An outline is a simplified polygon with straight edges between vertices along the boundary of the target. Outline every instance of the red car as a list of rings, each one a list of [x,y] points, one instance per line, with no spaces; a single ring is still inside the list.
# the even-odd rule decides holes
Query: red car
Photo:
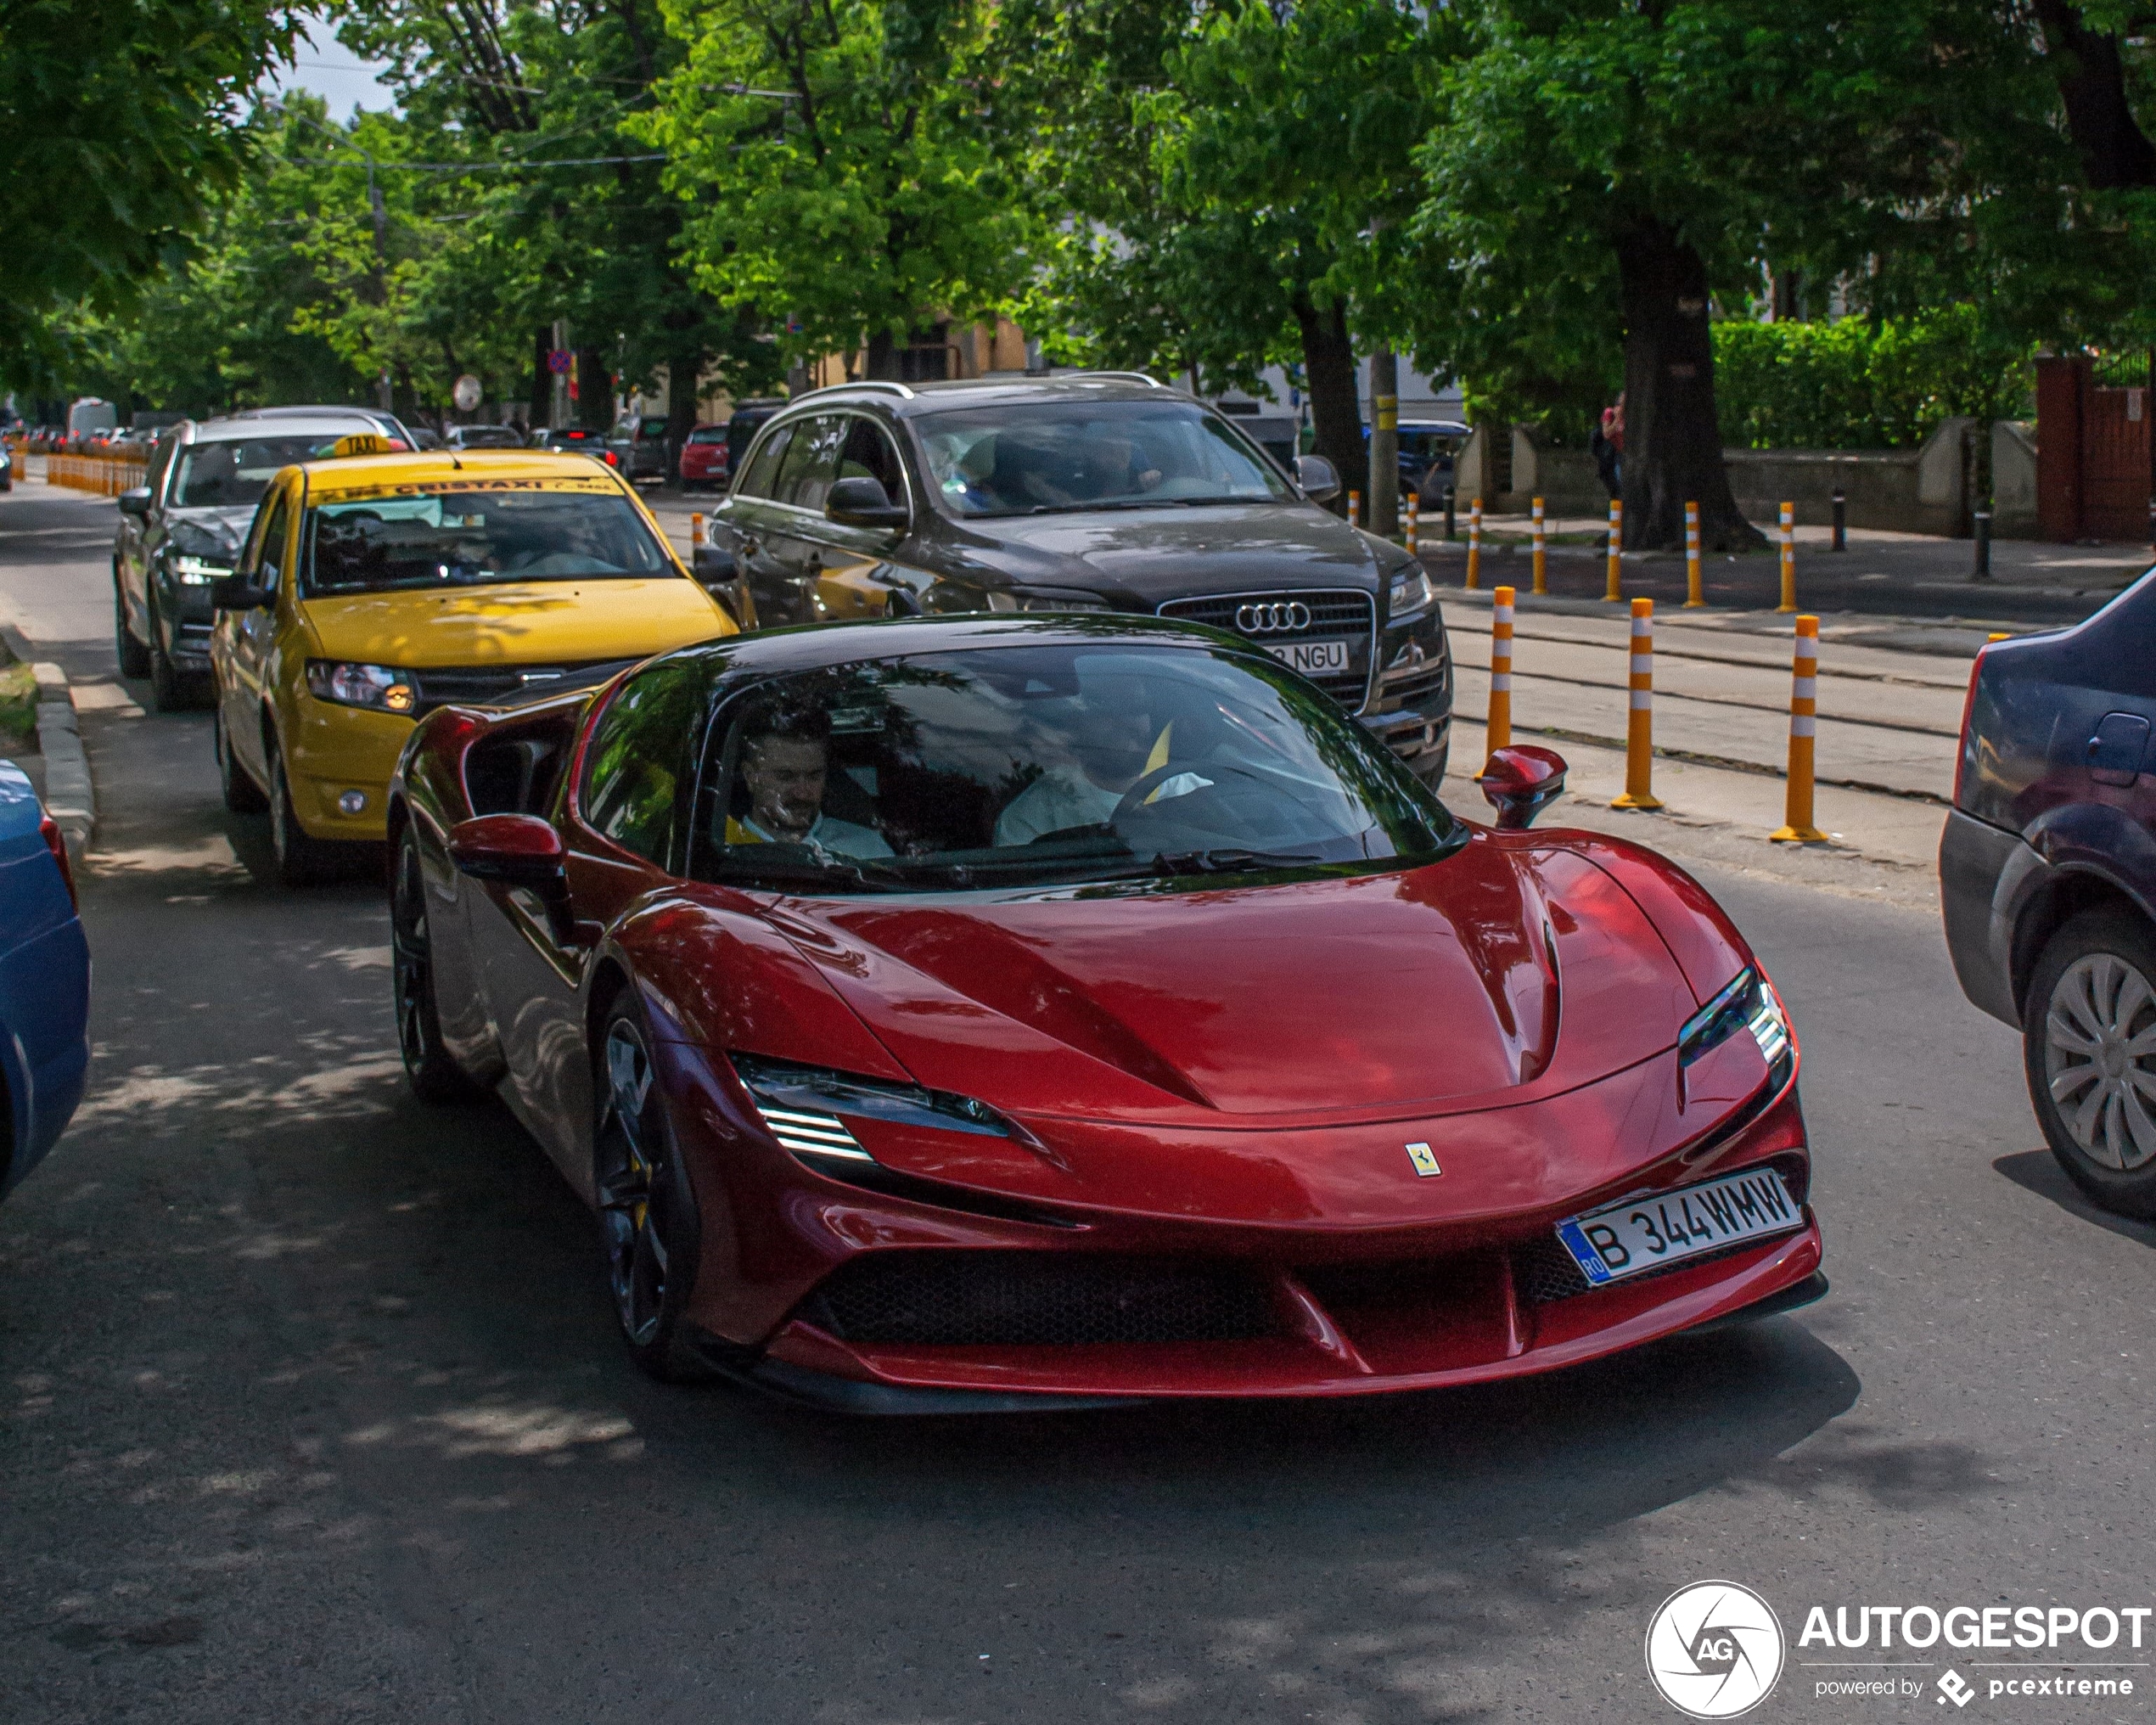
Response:
[[[1689,876],[1648,851],[1598,834],[1521,830],[1562,785],[1563,762],[1544,750],[1501,750],[1485,773],[1498,829],[1460,821],[1325,692],[1238,637],[1159,619],[1055,615],[882,621],[745,635],[652,660],[600,687],[497,710],[440,709],[417,728],[389,792],[395,993],[403,1059],[421,1096],[497,1089],[600,1216],[614,1299],[632,1355],[660,1376],[719,1369],[822,1404],[862,1408],[1041,1406],[1145,1396],[1354,1394],[1466,1383],[1553,1368],[1724,1319],[1785,1310],[1824,1292],[1794,1045],[1780,1002],[1737,930]]]
[[[702,487],[715,491],[724,491],[728,481],[729,459],[727,428],[723,424],[696,426],[682,447],[679,456],[679,476],[684,489]]]

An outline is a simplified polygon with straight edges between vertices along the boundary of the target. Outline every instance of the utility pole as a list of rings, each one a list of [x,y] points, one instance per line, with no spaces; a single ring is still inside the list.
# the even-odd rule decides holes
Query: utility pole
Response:
[[[1369,463],[1367,491],[1369,511],[1368,530],[1389,537],[1397,531],[1399,509],[1398,479],[1397,359],[1390,345],[1381,345],[1373,351],[1370,361],[1372,424],[1368,442]]]
[[[549,429],[563,429],[570,424],[569,376],[566,371],[557,369],[552,373],[552,396]],[[566,320],[557,318],[553,324],[551,364],[553,356],[568,352],[568,331]]]

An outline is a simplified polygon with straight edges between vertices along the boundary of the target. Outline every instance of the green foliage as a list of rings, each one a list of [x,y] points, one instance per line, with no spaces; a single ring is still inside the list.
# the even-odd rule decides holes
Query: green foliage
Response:
[[[288,55],[299,15],[293,8],[252,0],[9,0],[0,36],[0,137],[7,139],[8,163],[0,189],[0,379],[21,386],[50,385],[72,345],[53,318],[77,301],[107,312],[128,305],[143,280],[186,256],[188,235],[240,182],[247,160],[246,95],[265,71]]]
[[[666,187],[688,202],[682,243],[699,286],[729,310],[764,321],[787,356],[802,359],[867,346],[879,355],[936,314],[977,317],[1005,303],[1026,278],[1031,228],[983,132],[980,94],[957,72],[982,42],[987,8],[969,0],[665,0],[668,29],[686,48],[682,65],[660,82],[658,105],[627,122],[631,133],[667,152]]]
[[[1987,329],[1974,307],[1957,306],[1906,321],[1850,318],[1831,323],[1724,321],[1714,328],[1714,344],[1723,441],[1732,447],[1845,449],[1907,448],[1920,445],[1945,417],[1966,414],[1986,421],[2033,413],[2033,373],[2030,347]]]

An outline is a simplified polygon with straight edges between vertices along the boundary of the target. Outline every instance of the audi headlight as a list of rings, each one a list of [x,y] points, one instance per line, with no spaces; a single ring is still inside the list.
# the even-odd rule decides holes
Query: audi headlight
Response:
[[[310,660],[305,669],[309,690],[317,699],[334,704],[401,714],[410,714],[416,703],[416,690],[408,673],[391,668],[362,663]]]
[[[183,585],[204,585],[233,574],[233,566],[228,563],[220,562],[188,553],[178,553],[171,558],[170,566],[177,579]]]
[[[858,1165],[875,1160],[853,1135],[846,1122],[848,1115],[941,1130],[1008,1138],[1019,1136],[1013,1126],[992,1108],[971,1098],[766,1058],[735,1053],[730,1058],[764,1123],[785,1149],[813,1166],[820,1159]]]
[[[1749,1031],[1771,1068],[1792,1048],[1787,1015],[1771,984],[1755,969],[1746,969],[1687,1022],[1678,1037],[1681,1065],[1688,1065],[1741,1030]]]
[[[1427,571],[1419,568],[1412,568],[1396,574],[1392,579],[1388,594],[1388,617],[1390,621],[1397,622],[1426,610],[1435,601],[1435,589]]]

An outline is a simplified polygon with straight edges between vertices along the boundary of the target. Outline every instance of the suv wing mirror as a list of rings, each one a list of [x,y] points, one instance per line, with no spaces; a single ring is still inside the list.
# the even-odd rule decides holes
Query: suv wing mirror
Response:
[[[827,496],[825,516],[835,525],[863,528],[903,528],[910,524],[910,512],[904,506],[892,503],[879,480],[871,476],[855,476],[836,480]]]
[[[1341,486],[1337,470],[1328,458],[1316,455],[1301,455],[1294,461],[1294,477],[1310,500],[1321,503],[1329,503],[1339,495]]]
[[[123,514],[139,518],[147,516],[150,509],[151,493],[148,486],[137,486],[125,490],[118,494],[115,500],[119,508]]]
[[[1564,793],[1567,766],[1563,757],[1552,750],[1533,745],[1517,745],[1499,749],[1491,755],[1478,782],[1497,812],[1496,825],[1502,830],[1524,830],[1541,812]]]

